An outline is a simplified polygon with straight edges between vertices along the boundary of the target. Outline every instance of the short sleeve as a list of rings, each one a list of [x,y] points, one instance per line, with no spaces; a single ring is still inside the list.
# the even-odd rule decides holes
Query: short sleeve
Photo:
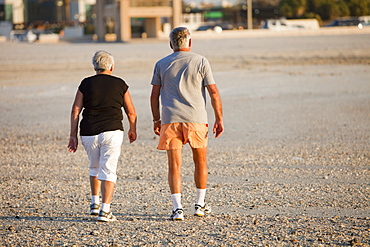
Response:
[[[80,91],[83,95],[85,91],[86,82],[86,78],[82,80],[78,88],[79,92]]]
[[[202,67],[201,71],[203,78],[203,82],[205,86],[212,85],[210,84],[215,84],[215,80],[214,80],[210,64],[208,60],[204,57],[203,56],[202,63]]]
[[[153,74],[151,82],[151,85],[157,85],[161,86],[161,80],[160,76],[158,63],[156,63]]]
[[[122,84],[122,89],[124,95],[127,91],[128,91],[129,87],[127,83],[122,79],[121,78]]]

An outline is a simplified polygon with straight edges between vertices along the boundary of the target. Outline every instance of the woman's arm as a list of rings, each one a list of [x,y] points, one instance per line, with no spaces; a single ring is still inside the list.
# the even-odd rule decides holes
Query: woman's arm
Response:
[[[83,106],[83,94],[78,90],[75,97],[71,112],[71,120],[70,118],[71,123],[70,136],[68,147],[68,151],[73,153],[76,152],[78,145],[78,140],[77,135],[78,131],[79,115],[81,113]]]
[[[130,141],[130,143],[134,142],[137,138],[137,134],[136,129],[137,119],[136,110],[132,101],[132,99],[128,90],[124,95],[123,97],[124,105],[124,109],[127,116],[130,127],[128,133],[128,137]]]

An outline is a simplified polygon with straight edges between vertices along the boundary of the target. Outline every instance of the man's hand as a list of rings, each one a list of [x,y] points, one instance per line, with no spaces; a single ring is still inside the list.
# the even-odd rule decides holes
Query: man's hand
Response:
[[[155,134],[159,136],[160,136],[161,126],[161,121],[157,122],[154,122],[154,124],[153,129]]]
[[[213,127],[213,134],[215,134],[215,138],[219,138],[217,137],[221,136],[224,131],[224,127],[223,122],[222,120],[216,120]]]

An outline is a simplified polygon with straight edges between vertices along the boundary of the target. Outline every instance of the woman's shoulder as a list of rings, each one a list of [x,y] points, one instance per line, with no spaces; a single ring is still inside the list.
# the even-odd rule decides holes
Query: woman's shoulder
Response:
[[[122,77],[115,75],[110,75],[111,78],[118,81],[123,81],[124,83],[124,79]]]

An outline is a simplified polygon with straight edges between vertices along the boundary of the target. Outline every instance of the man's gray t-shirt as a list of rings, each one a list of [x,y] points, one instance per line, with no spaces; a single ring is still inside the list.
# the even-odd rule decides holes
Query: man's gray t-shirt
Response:
[[[175,123],[207,123],[207,121],[205,86],[215,84],[210,65],[207,59],[200,55],[191,52],[179,51],[171,54],[163,58],[156,63],[151,83],[153,85],[159,85],[161,86],[162,124]]]

